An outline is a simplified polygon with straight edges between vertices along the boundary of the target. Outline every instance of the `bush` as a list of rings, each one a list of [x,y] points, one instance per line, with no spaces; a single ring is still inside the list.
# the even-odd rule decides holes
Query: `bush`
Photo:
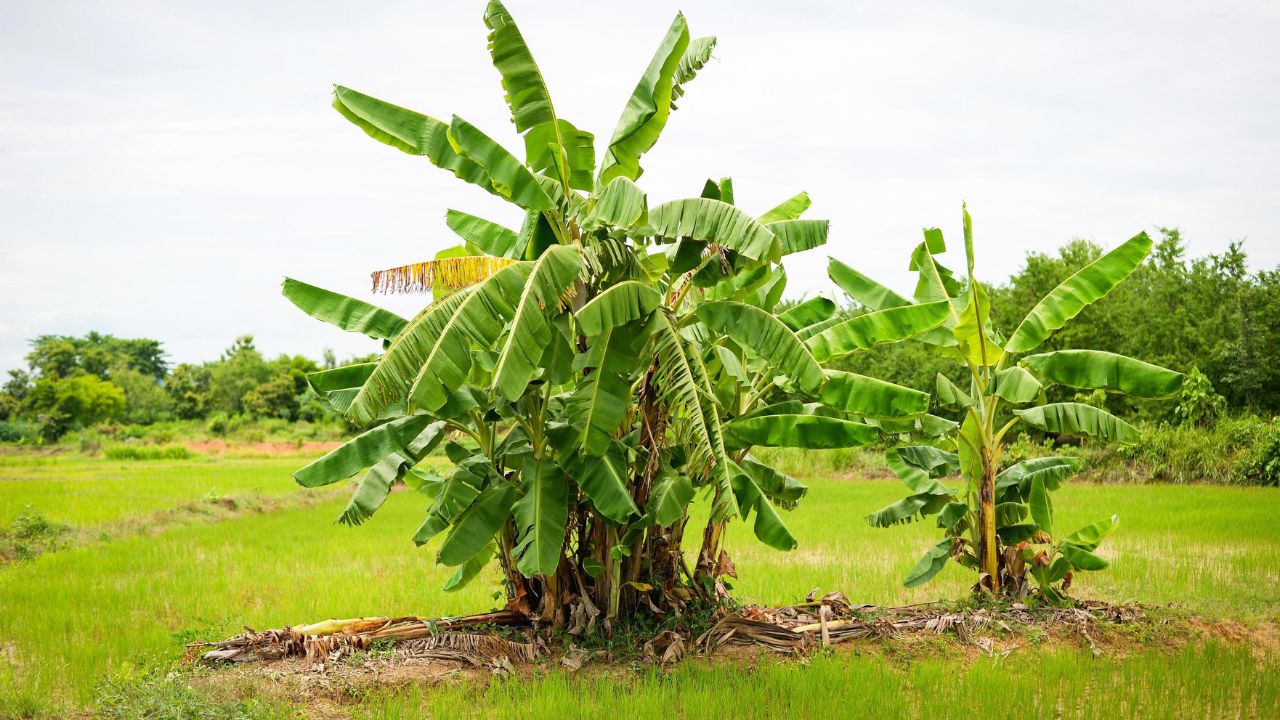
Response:
[[[179,460],[190,459],[198,456],[185,446],[176,444],[156,445],[146,445],[137,443],[111,445],[105,449],[105,458],[112,460],[144,461],[159,460]]]
[[[64,543],[64,537],[71,531],[68,526],[51,522],[38,513],[32,511],[29,505],[26,510],[13,518],[8,528],[0,528],[0,562],[8,562],[30,560],[44,553],[58,549]]]
[[[40,423],[31,421],[13,420],[0,421],[0,442],[23,443],[35,444],[40,442],[42,437],[42,431]]]
[[[1280,486],[1280,418],[1273,418],[1266,426],[1251,434],[1245,446],[1245,450],[1237,459],[1233,468],[1233,481],[1242,484],[1273,486]]]

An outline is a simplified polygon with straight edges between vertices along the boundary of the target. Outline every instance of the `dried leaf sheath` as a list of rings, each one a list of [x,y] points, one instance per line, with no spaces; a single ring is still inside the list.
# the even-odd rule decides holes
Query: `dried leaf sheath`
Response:
[[[483,281],[501,269],[518,261],[510,259],[488,256],[468,256],[432,260],[371,272],[373,292],[396,293],[428,292],[436,288],[456,289],[469,286]]]

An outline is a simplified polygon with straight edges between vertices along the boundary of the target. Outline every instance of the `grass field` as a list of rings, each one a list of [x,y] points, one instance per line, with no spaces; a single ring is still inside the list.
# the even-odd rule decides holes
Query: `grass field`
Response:
[[[184,641],[233,635],[242,625],[261,628],[341,616],[385,614],[456,614],[489,608],[495,586],[486,579],[452,595],[438,589],[449,573],[433,565],[433,548],[415,549],[408,539],[420,521],[426,499],[398,492],[370,523],[354,529],[332,524],[344,500],[333,495],[313,506],[246,514],[221,522],[203,522],[82,545],[0,569],[0,711],[91,705],[106,674],[162,666],[181,656]],[[467,693],[472,706],[502,712],[517,700],[544,715],[585,702],[616,717],[653,716],[631,708],[663,707],[676,694],[694,718],[711,704],[742,716],[761,716],[762,707],[794,707],[799,715],[843,715],[862,705],[931,718],[931,708],[974,702],[1000,716],[1025,701],[1068,710],[1063,717],[1085,716],[1089,710],[1143,707],[1171,686],[1187,696],[1182,708],[1235,708],[1239,717],[1267,717],[1278,701],[1274,656],[1264,660],[1264,673],[1246,648],[1203,645],[1172,656],[1158,653],[1113,662],[1055,649],[1032,662],[1022,653],[997,666],[980,661],[954,684],[953,671],[940,664],[918,663],[904,669],[882,659],[843,656],[813,662],[809,668],[767,665],[749,681],[735,669],[697,665],[595,689],[555,674],[537,683],[368,698],[363,711],[387,717],[438,717],[433,708]],[[1273,591],[1280,579],[1280,490],[1254,488],[1079,485],[1057,494],[1059,522],[1074,528],[1113,510],[1122,514],[1122,529],[1101,549],[1112,569],[1078,579],[1076,594],[1118,601],[1177,604],[1193,612],[1249,622],[1280,618],[1280,601]],[[787,519],[801,544],[793,554],[779,554],[749,540],[749,528],[733,526],[729,547],[742,578],[734,591],[743,600],[765,603],[794,602],[814,586],[845,591],[855,601],[885,605],[964,596],[970,578],[951,566],[933,584],[907,591],[899,580],[936,533],[926,523],[880,531],[865,526],[861,516],[901,495],[896,482],[810,479],[811,495]],[[209,495],[283,495],[297,492],[289,475],[299,459],[122,462],[56,460],[0,462],[0,523],[26,508],[79,527],[102,528]]]

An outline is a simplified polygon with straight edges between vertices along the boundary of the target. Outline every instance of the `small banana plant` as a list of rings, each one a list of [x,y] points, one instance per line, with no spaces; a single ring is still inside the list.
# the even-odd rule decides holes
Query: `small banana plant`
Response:
[[[913,299],[904,297],[834,259],[828,274],[851,298],[871,312],[854,318],[869,326],[886,315],[941,307],[934,326],[911,339],[956,362],[970,379],[964,388],[939,373],[936,381],[937,404],[960,415],[948,428],[944,441],[901,445],[887,451],[888,465],[911,492],[907,497],[867,516],[868,523],[880,528],[934,516],[943,536],[905,576],[906,586],[919,586],[935,576],[950,558],[978,572],[978,590],[1024,597],[1030,590],[1028,575],[1045,598],[1056,601],[1069,588],[1074,572],[1104,569],[1108,563],[1093,551],[1120,523],[1116,515],[1061,537],[1055,535],[1051,494],[1080,467],[1080,459],[1066,456],[1029,459],[1001,470],[1005,439],[1018,427],[1126,444],[1137,442],[1140,434],[1132,425],[1100,408],[1073,402],[1047,402],[1046,389],[1052,386],[1153,398],[1171,397],[1182,386],[1183,374],[1113,353],[1081,349],[1034,353],[1057,330],[1121,282],[1147,257],[1153,242],[1142,232],[1074,274],[1045,296],[1007,337],[991,326],[991,301],[985,288],[975,279],[972,222],[967,209],[962,211],[967,277],[959,280],[934,257],[946,250],[941,230],[929,229],[912,254],[910,267],[919,276]],[[964,484],[953,488],[944,481],[958,474]]]

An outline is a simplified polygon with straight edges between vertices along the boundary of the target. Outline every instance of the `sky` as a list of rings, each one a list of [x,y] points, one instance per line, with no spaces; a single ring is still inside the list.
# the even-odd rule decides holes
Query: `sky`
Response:
[[[582,2],[509,0],[510,9],[538,60],[561,116],[596,134],[598,153],[675,12],[683,9],[693,34],[719,37],[714,61],[691,83],[658,144],[642,161],[650,203],[697,195],[706,177],[733,177],[738,205],[758,213],[803,189],[815,200],[809,216],[832,220],[828,247],[788,258],[789,296],[832,294],[826,256],[834,256],[904,292],[913,286],[905,264],[924,227],[939,226],[958,247],[962,200],[973,214],[980,279],[1003,282],[1032,251],[1050,252],[1076,236],[1111,247],[1143,230],[1179,226],[1194,257],[1243,239],[1254,270],[1280,263],[1280,2],[703,2]],[[458,241],[443,224],[448,207],[518,226],[521,212],[426,162],[372,141],[328,106],[335,82],[446,120],[457,113],[513,150],[521,149],[484,43],[483,2],[57,2],[4,0],[0,16],[0,370],[22,366],[28,339],[40,334],[105,333],[162,339],[173,363],[214,359],[239,335],[252,334],[263,352],[349,356],[377,349],[373,342],[307,318],[279,295],[280,281],[288,275],[413,315],[428,296],[370,296],[369,271],[427,259]]]

